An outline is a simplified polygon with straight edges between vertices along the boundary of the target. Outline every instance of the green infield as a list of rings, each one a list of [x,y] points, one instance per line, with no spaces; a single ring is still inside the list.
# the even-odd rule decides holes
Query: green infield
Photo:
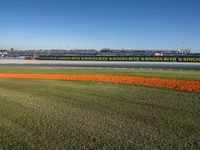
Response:
[[[63,74],[67,73],[68,74],[104,74],[121,75],[136,76],[149,77],[168,78],[182,79],[195,80],[200,80],[200,71],[195,71],[171,70],[147,69],[53,69],[49,68],[45,69],[31,68],[32,69],[24,68],[1,68],[0,71],[0,73],[44,73]]]
[[[0,149],[94,149],[196,149],[200,148],[200,93],[195,93],[171,90],[167,89],[152,88],[122,84],[117,84],[94,82],[66,81],[41,80],[25,79],[0,79]],[[51,70],[52,73],[58,72],[69,73],[69,70]],[[70,70],[71,73],[80,72],[77,70]],[[34,70],[38,74],[41,70]],[[25,69],[18,72],[25,72]],[[42,70],[44,71],[49,72],[49,70]],[[82,71],[85,73],[88,71]]]
[[[0,149],[97,149],[196,149],[200,148],[200,93],[196,93],[138,86],[131,85],[94,82],[41,80],[33,79],[0,79]],[[183,79],[196,80],[200,80],[200,72],[196,71],[165,70],[113,69],[28,69],[24,68],[20,69],[6,69],[1,68],[0,73],[26,73],[81,74],[107,74],[136,76]]]

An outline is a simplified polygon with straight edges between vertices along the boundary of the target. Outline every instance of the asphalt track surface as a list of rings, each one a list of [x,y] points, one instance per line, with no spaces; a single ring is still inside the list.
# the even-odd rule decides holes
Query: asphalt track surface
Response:
[[[196,70],[200,71],[200,63],[191,63],[173,62],[125,62],[119,61],[121,62],[114,61],[116,62],[106,61],[51,61],[43,60],[45,61],[37,60],[32,60],[34,61],[26,60],[10,60],[0,59],[0,68],[100,68],[98,69],[103,68],[107,69],[112,68],[130,68],[135,69],[133,68],[153,69],[173,69],[192,70]]]

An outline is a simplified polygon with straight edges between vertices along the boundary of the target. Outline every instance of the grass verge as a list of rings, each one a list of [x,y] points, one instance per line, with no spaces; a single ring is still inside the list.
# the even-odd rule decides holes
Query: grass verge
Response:
[[[128,85],[124,84],[118,84],[91,82],[67,81],[57,81],[25,79],[0,79],[0,149],[74,149],[72,148],[81,149],[142,149],[198,149],[200,146],[200,94],[196,93],[177,91],[166,89],[152,88]]]

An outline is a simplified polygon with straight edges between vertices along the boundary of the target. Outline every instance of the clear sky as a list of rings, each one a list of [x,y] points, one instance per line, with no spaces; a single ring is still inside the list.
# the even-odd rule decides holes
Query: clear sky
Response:
[[[0,0],[0,48],[9,48],[13,47],[17,49],[24,48],[32,49],[45,48],[99,48],[97,49],[108,47],[108,48],[145,49],[163,48],[164,49],[191,48],[196,51],[200,51],[200,0]]]

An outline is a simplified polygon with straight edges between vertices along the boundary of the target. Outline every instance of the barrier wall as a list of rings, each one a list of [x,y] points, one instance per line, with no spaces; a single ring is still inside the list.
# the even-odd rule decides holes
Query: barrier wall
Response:
[[[40,56],[37,58],[35,59],[42,60],[58,60],[75,61],[143,61],[160,62],[200,62],[200,56],[168,56],[170,57],[164,56],[129,56]]]

